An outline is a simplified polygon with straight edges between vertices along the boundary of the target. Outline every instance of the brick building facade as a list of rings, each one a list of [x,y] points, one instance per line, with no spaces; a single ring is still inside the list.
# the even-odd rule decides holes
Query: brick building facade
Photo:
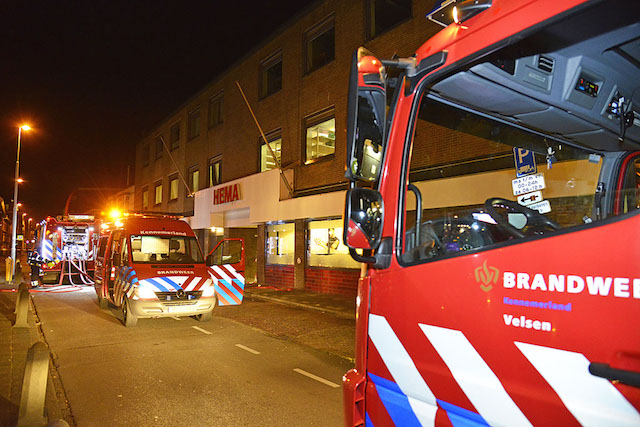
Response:
[[[334,244],[333,233],[342,238],[340,219],[344,203],[348,80],[353,51],[362,44],[381,57],[409,56],[427,39],[442,28],[424,18],[434,5],[434,0],[411,0],[391,2],[380,0],[324,0],[313,4],[252,51],[179,107],[136,146],[135,209],[183,213],[196,231],[206,254],[222,236],[241,237],[248,241],[249,281],[255,279],[262,285],[303,288],[325,292],[355,295],[359,268],[350,259],[341,243]],[[238,87],[244,92],[268,140],[279,154],[281,164],[293,190],[293,196],[282,184],[269,154]],[[233,185],[238,198],[222,202],[215,192]]]

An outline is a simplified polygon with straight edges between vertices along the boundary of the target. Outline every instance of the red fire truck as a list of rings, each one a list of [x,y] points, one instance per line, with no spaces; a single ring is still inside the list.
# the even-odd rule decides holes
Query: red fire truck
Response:
[[[566,0],[451,0],[442,2],[428,17],[445,27],[409,57],[381,61],[362,47],[354,54],[349,91],[347,173],[351,186],[346,195],[344,239],[355,259],[368,265],[357,290],[356,367],[344,376],[345,423],[350,426],[475,425],[640,425],[640,268],[637,260],[640,255],[640,2]]]
[[[66,216],[48,217],[36,226],[34,250],[29,254],[29,262],[32,266],[32,285],[36,285],[39,280],[49,283],[61,283],[65,277],[72,284],[88,285],[92,284],[91,277],[94,268],[93,239],[95,222],[92,215],[71,214]],[[37,272],[41,278],[36,277]]]

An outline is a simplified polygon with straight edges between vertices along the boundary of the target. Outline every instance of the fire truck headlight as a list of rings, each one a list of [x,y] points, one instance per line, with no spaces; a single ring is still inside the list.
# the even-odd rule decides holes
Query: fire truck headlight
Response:
[[[204,287],[203,286],[201,298],[202,297],[213,297],[215,293],[215,288],[213,284],[209,284],[208,286]]]
[[[155,293],[152,289],[142,286],[144,287],[138,287],[134,293],[134,299],[157,299],[157,297]]]

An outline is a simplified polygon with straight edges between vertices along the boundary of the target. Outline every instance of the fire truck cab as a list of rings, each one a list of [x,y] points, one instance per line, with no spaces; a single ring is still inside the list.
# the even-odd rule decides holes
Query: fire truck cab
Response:
[[[212,256],[206,257],[213,265],[207,266],[193,231],[187,223],[170,214],[131,214],[104,226],[104,230],[98,241],[98,249],[96,259],[95,288],[100,308],[107,308],[109,302],[121,310],[123,324],[127,327],[135,326],[139,318],[194,316],[201,321],[210,321],[217,300],[219,305],[235,305],[241,303],[244,289],[243,256],[217,256],[221,263],[216,266]]]
[[[36,285],[41,279],[44,283],[61,283],[66,276],[70,283],[83,285],[90,284],[90,277],[93,273],[94,267],[93,261],[94,257],[93,251],[94,219],[92,215],[71,214],[66,216],[48,217],[37,225],[34,232],[34,249],[29,254],[28,261],[32,266],[32,285]]]
[[[347,139],[347,177],[352,184],[346,195],[344,237],[353,258],[368,265],[357,290],[356,366],[343,377],[346,426],[427,425],[640,425],[640,267],[640,68],[640,8],[638,2],[571,0],[443,0],[428,16],[444,28],[408,58],[381,60],[362,47],[355,52],[350,79]]]

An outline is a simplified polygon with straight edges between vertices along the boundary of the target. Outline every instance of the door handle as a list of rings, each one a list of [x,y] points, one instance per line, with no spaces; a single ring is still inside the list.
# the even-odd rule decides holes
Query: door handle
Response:
[[[611,381],[616,381],[629,386],[640,388],[640,372],[635,372],[635,371],[612,368],[610,365],[602,363],[591,363],[589,366],[589,371],[592,375],[607,379]]]

